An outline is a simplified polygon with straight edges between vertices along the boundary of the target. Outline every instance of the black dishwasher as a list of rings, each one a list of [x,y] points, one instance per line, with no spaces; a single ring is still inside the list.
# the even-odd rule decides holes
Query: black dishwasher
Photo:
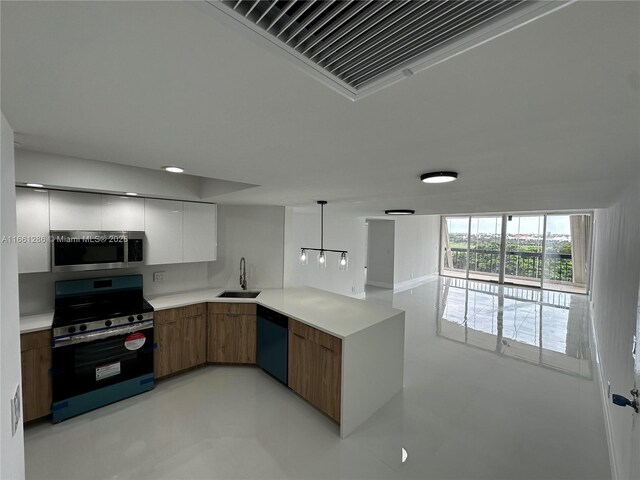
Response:
[[[257,365],[273,376],[284,384],[288,383],[288,317],[259,305],[257,307]]]

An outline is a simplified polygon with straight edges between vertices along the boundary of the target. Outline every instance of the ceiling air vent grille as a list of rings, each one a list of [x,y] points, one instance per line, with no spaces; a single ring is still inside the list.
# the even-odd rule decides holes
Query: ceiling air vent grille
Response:
[[[285,1],[263,0],[210,0],[209,3],[228,16],[246,26],[281,50],[295,57],[306,69],[349,97],[354,99],[442,60],[443,51],[450,56],[513,28],[567,2],[544,2],[517,0],[291,0]]]

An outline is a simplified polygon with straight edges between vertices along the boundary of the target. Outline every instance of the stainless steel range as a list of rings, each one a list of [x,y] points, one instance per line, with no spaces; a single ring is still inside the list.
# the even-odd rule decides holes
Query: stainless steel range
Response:
[[[154,338],[153,308],[143,297],[142,275],[120,276],[55,282],[55,311],[52,336],[52,369],[53,399],[52,410],[54,423],[154,388],[153,362]]]

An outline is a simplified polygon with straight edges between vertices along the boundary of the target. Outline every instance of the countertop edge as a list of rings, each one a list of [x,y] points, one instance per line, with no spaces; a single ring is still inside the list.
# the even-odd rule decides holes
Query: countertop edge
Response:
[[[283,310],[268,302],[268,299],[252,298],[235,298],[217,297],[225,290],[213,288],[167,294],[152,295],[146,298],[156,311],[178,308],[201,303],[240,303],[260,305],[275,311],[281,314],[343,340],[368,328],[404,312],[403,310],[390,307],[383,307],[391,313],[385,318],[345,335],[329,329],[310,320]],[[45,313],[20,317],[20,334],[31,333],[51,329],[54,311]],[[364,300],[309,287],[304,287],[305,289],[314,290],[323,295],[335,295],[351,300],[364,302]],[[261,292],[275,291],[284,289],[266,289]],[[159,300],[159,306],[154,305],[154,300]],[[171,301],[174,296],[176,301]]]

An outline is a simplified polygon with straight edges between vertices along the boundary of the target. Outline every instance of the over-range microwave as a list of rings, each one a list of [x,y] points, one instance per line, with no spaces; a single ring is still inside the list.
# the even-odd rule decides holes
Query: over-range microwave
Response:
[[[51,259],[53,272],[93,270],[124,268],[143,264],[144,232],[110,231],[51,231]]]

